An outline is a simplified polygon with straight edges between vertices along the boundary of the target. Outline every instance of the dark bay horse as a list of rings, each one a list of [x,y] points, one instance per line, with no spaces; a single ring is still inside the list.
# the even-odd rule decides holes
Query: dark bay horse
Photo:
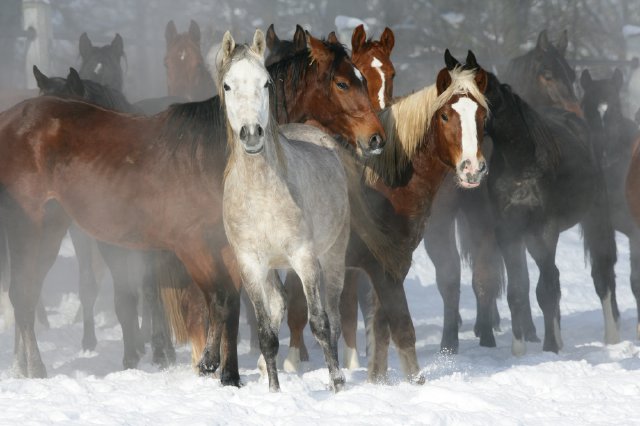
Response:
[[[144,311],[142,319],[151,321],[153,352],[153,362],[163,367],[175,361],[175,352],[169,336],[155,283],[149,282],[148,288],[142,293],[144,273],[151,261],[150,254],[126,249],[101,242],[96,242],[76,226],[71,226],[69,232],[75,248],[79,269],[79,292],[82,309],[83,323],[83,333],[82,346],[84,350],[94,350],[97,343],[95,332],[94,307],[98,292],[98,283],[96,277],[96,256],[102,256],[113,277],[116,314],[123,330],[124,355],[123,364],[124,368],[135,368],[144,350],[144,343],[139,326],[137,304],[139,292],[150,297],[143,298]],[[76,70],[71,68],[67,78],[55,77],[46,77],[35,65],[33,71],[41,94],[73,99],[80,99],[104,108],[121,112],[137,112],[136,108],[128,102],[121,92],[90,80],[81,80]]]
[[[640,229],[631,216],[624,191],[624,184],[629,168],[632,156],[633,144],[640,136],[637,124],[632,120],[624,116],[620,99],[620,93],[623,83],[623,77],[621,71],[616,69],[611,78],[596,80],[592,79],[588,70],[583,71],[580,80],[584,93],[581,105],[592,135],[596,149],[596,153],[599,157],[603,172],[607,190],[608,202],[614,229],[625,234],[629,240],[631,273],[630,278],[632,291],[636,299],[638,312],[640,319],[640,259]],[[640,339],[640,324],[637,328],[637,335]]]
[[[188,32],[178,34],[173,19],[167,23],[165,31],[166,51],[164,62],[167,73],[168,96],[183,98],[189,101],[196,101],[208,98],[215,92],[215,84],[206,66],[201,50],[201,36],[200,27],[195,21],[191,20]]]
[[[121,66],[121,59],[125,57],[123,42],[122,37],[117,33],[113,40],[109,45],[101,46],[94,46],[86,33],[84,33],[80,36],[79,43],[79,49],[82,62],[79,72],[81,78],[94,81],[103,85],[108,86],[121,92],[123,91],[123,72]]]
[[[542,109],[538,112],[490,73],[486,94],[492,109],[487,125],[487,130],[493,141],[494,149],[491,161],[488,188],[496,220],[496,236],[506,266],[508,282],[507,294],[512,317],[513,342],[512,351],[516,356],[526,352],[525,337],[529,282],[525,253],[527,249],[541,271],[536,291],[538,302],[544,314],[545,332],[543,350],[557,352],[563,347],[560,332],[560,276],[554,260],[559,233],[581,221],[583,228],[586,248],[590,251],[593,277],[596,290],[602,300],[607,338],[615,327],[616,310],[613,265],[615,258],[615,241],[610,221],[600,221],[600,217],[608,218],[606,206],[601,203],[601,196],[605,189],[601,171],[584,121],[573,113],[557,108]]]
[[[305,31],[300,25],[296,25],[296,29],[292,40],[282,40],[277,36],[273,23],[268,28],[266,35],[266,41],[269,52],[265,60],[265,66],[269,66],[284,59],[306,50],[307,46]]]

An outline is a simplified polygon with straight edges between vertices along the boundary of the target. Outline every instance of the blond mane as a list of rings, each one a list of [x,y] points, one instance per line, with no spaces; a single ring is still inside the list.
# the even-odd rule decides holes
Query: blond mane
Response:
[[[432,118],[437,111],[450,101],[454,95],[472,95],[478,103],[488,111],[487,101],[484,95],[477,86],[475,80],[475,70],[465,70],[457,66],[454,70],[449,71],[452,81],[445,91],[438,96],[435,83],[419,91],[395,101],[393,105],[379,113],[379,118],[385,130],[387,141],[382,153],[378,156],[370,158],[367,162],[366,177],[368,183],[373,184],[380,178],[390,183],[394,183],[410,162],[418,149],[425,140]]]

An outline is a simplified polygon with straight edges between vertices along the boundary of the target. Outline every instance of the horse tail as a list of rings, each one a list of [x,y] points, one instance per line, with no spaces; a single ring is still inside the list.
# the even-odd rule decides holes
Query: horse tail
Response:
[[[381,218],[375,216],[375,211],[371,209],[364,196],[364,191],[369,189],[365,188],[362,169],[356,162],[352,154],[343,149],[338,150],[347,178],[350,207],[351,228],[362,240],[375,258],[383,265],[384,269],[395,277],[403,279],[406,268],[406,257],[395,243],[396,239],[391,238],[392,232],[384,223]]]
[[[159,287],[162,303],[173,339],[176,344],[184,344],[191,343],[192,355],[192,366],[196,366],[202,355],[206,342],[206,327],[204,323],[206,316],[202,309],[204,305],[202,295],[199,289],[193,284],[192,280],[181,261],[172,253],[155,253],[154,257],[153,266],[155,274],[156,283]],[[200,308],[196,309],[194,305]]]

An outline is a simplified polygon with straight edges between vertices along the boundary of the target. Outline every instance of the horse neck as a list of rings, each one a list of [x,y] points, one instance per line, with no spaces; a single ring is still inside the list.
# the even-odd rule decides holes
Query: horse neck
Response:
[[[256,187],[256,185],[270,187],[274,183],[269,179],[264,179],[264,177],[283,176],[286,172],[286,165],[279,133],[274,129],[270,129],[265,132],[264,151],[256,155],[250,155],[244,152],[242,148],[241,143],[236,135],[228,135],[232,144],[231,152],[228,161],[226,175],[232,169],[247,182]]]

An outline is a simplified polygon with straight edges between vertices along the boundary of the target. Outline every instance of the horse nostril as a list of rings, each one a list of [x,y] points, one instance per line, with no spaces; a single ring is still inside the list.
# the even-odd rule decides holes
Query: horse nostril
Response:
[[[259,125],[257,125],[257,133],[259,137],[262,137],[264,135],[264,131],[262,127]]]
[[[239,135],[241,140],[246,140],[248,133],[246,126],[242,126],[240,131],[240,135]]]
[[[478,173],[485,173],[487,169],[486,161],[479,162]]]

